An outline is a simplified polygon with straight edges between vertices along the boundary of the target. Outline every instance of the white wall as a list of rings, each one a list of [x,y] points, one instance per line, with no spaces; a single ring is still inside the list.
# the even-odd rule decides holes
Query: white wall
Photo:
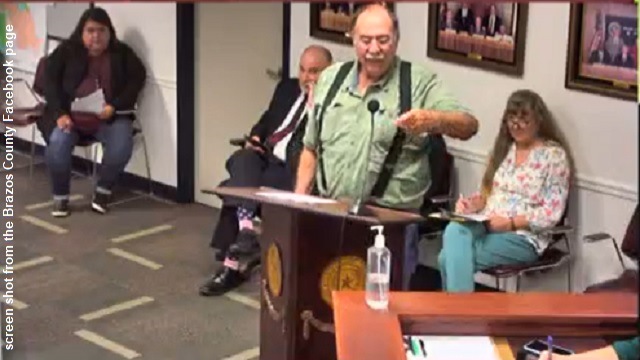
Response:
[[[99,3],[95,5],[102,7],[109,13],[119,38],[131,46],[146,66],[148,75],[147,83],[140,97],[138,115],[146,140],[149,154],[152,180],[172,186],[177,186],[177,116],[176,29],[176,3],[148,3]],[[132,158],[125,171],[144,177],[146,176],[143,151],[138,141]],[[31,136],[30,129],[21,129],[18,133],[19,137],[30,140]],[[22,73],[27,77],[32,78],[33,74],[28,69]],[[39,144],[44,144],[38,131],[37,140]],[[76,153],[83,156],[85,152],[79,148]]]
[[[567,136],[577,164],[577,190],[574,194],[570,217],[576,228],[577,260],[574,265],[574,289],[582,290],[586,285],[615,276],[621,271],[610,244],[592,244],[583,247],[580,240],[582,235],[605,230],[618,237],[622,236],[637,201],[638,185],[638,109],[636,103],[567,90],[564,85],[570,4],[530,3],[526,47],[525,69],[523,78],[513,78],[486,71],[433,60],[426,57],[428,5],[424,3],[397,3],[396,7],[400,25],[401,37],[399,53],[403,58],[424,64],[438,73],[466,105],[470,107],[481,122],[480,132],[468,142],[448,141],[455,156],[459,189],[465,193],[475,190],[482,175],[486,158],[498,129],[502,110],[510,93],[516,89],[529,88],[539,93],[555,113],[563,130]],[[311,43],[323,44],[330,48],[337,60],[351,60],[354,54],[350,47],[327,42],[309,37],[309,3],[293,3],[291,11],[291,73],[295,75],[299,55],[302,49]],[[562,289],[565,273],[559,272],[532,279],[523,283],[523,289],[550,288]]]

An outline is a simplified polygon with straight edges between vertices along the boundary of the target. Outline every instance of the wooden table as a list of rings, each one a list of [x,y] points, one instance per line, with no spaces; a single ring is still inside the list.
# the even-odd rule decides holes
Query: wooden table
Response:
[[[534,293],[470,293],[466,294],[434,293],[391,292],[388,312],[370,310],[364,300],[364,291],[335,291],[333,295],[337,356],[339,360],[405,359],[402,335],[480,335],[493,336],[503,359],[514,358],[518,348],[533,338],[544,338],[548,335],[552,335],[556,344],[570,347],[578,352],[604,345],[603,336],[635,336],[638,316],[637,294],[602,293],[598,294]],[[506,356],[500,344],[508,345]]]

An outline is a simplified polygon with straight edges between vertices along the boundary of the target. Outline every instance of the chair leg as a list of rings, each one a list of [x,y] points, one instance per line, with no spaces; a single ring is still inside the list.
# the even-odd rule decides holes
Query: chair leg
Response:
[[[89,146],[91,147],[85,148],[87,147],[84,148],[85,156],[88,162],[88,167],[86,171],[86,174],[82,174],[82,177],[88,177],[92,173],[93,165],[92,167],[93,153],[93,145]]]
[[[30,178],[34,177],[33,176],[35,157],[35,146],[36,148],[35,137],[36,133],[35,132],[36,128],[35,123],[32,127],[31,141],[30,150],[30,157],[29,170]]]
[[[146,143],[146,140],[143,134],[141,134],[141,138],[143,149],[145,160],[146,173],[147,177],[148,185],[148,189],[149,195],[153,195],[152,182],[150,164]]]
[[[623,270],[626,270],[626,265],[625,267],[624,261],[620,248],[617,243],[615,239],[612,237],[611,236],[611,241],[615,249],[616,253],[621,265],[623,268]]]
[[[567,289],[568,293],[571,293],[572,291],[572,266],[571,261],[568,261],[567,266]]]
[[[100,145],[101,147],[100,143],[95,143],[92,147],[92,160],[93,164],[92,169],[92,176],[94,183],[97,183],[96,174],[97,176],[98,156],[98,152]]]

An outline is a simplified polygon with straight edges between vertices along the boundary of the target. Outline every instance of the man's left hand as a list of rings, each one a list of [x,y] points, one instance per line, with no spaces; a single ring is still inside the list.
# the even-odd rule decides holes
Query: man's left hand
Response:
[[[440,124],[440,112],[433,110],[417,109],[413,109],[401,115],[395,122],[396,125],[411,134],[415,135],[419,135],[423,133],[433,132]]]
[[[488,228],[491,232],[506,232],[511,231],[511,222],[510,218],[499,216],[494,215],[489,217]]]
[[[106,105],[105,105],[102,111],[98,116],[101,120],[105,120],[110,119],[113,115],[115,111],[114,107],[108,104]]]

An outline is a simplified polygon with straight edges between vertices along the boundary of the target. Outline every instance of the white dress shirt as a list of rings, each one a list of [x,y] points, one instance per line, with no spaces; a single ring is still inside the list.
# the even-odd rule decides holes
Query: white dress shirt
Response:
[[[280,126],[274,133],[276,133],[287,127],[294,119],[293,118],[300,106],[307,106],[304,102],[305,94],[306,93],[302,92],[290,110],[287,116],[283,122]],[[295,131],[294,129],[275,145],[273,150],[273,154],[282,161],[286,161],[286,149],[289,142],[292,136]],[[306,115],[307,109],[305,109],[301,114],[300,120]],[[296,125],[296,129],[299,125],[299,121]]]

